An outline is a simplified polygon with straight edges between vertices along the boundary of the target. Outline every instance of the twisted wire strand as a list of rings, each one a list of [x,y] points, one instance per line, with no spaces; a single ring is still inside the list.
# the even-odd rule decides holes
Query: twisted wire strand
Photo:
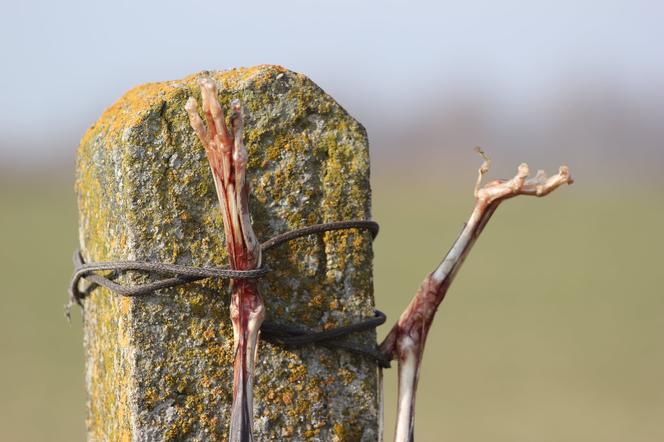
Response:
[[[65,309],[66,317],[70,317],[71,306],[75,303],[83,308],[83,300],[99,287],[104,287],[119,295],[127,297],[137,297],[151,294],[156,290],[174,287],[208,278],[253,279],[264,277],[270,272],[265,266],[251,270],[236,270],[224,267],[200,267],[140,261],[118,261],[91,263],[86,263],[79,249],[74,255],[74,271],[69,287],[70,299]],[[358,346],[341,339],[351,334],[374,329],[385,322],[386,316],[376,309],[374,316],[350,325],[322,331],[315,331],[301,325],[285,324],[265,321],[261,328],[265,340],[269,342],[287,347],[300,347],[312,344],[319,344],[327,347],[338,348],[373,359],[379,366],[386,368],[390,366],[389,360],[383,355],[377,347],[371,348]],[[276,235],[260,244],[262,251],[266,251],[284,243],[306,236],[332,231],[351,229],[368,230],[374,240],[380,228],[376,222],[367,220],[351,220],[318,224],[304,227]],[[114,281],[124,272],[141,272],[166,277],[151,282],[133,285],[121,284]],[[81,290],[80,284],[83,278],[89,284]],[[100,272],[112,272],[106,275]]]

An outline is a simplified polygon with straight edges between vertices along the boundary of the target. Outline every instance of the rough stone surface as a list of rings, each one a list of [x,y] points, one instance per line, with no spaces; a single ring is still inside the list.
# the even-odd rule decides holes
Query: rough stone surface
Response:
[[[130,91],[104,113],[83,138],[78,152],[76,188],[80,211],[80,242],[87,261],[150,260],[199,266],[227,265],[222,222],[212,179],[202,147],[189,126],[184,104],[189,95],[201,99],[196,80],[204,74],[218,82],[220,100],[226,110],[231,99],[241,98],[247,112],[245,141],[249,151],[250,206],[256,233],[261,240],[287,230],[318,222],[370,218],[369,160],[365,129],[308,78],[277,66],[258,67],[196,74],[182,80],[142,85]],[[84,321],[89,399],[88,432],[89,440],[226,440],[232,392],[232,329],[229,318],[227,282],[210,280],[162,291],[141,299],[122,298],[99,288],[85,303]],[[257,440],[373,441],[377,439],[377,376],[375,363],[347,353],[314,346],[291,351],[261,342],[256,372],[255,399],[255,435]],[[370,234],[365,232],[341,231],[298,240],[269,251],[264,258],[272,272],[260,283],[269,319],[304,324],[318,329],[350,323],[373,314]],[[375,344],[375,333],[367,332],[353,339],[367,345]],[[125,281],[144,282],[147,276],[124,276]]]

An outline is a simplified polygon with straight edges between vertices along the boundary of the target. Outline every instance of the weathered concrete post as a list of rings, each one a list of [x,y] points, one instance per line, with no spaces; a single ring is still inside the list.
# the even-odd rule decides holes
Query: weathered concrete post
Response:
[[[223,106],[238,97],[246,108],[245,141],[249,151],[250,202],[254,228],[260,239],[298,227],[321,222],[370,218],[369,158],[366,131],[331,98],[306,77],[273,65],[198,74],[181,80],[137,86],[108,109],[84,137],[79,148],[76,186],[80,212],[80,240],[85,261],[143,260],[201,266],[227,265],[222,222],[205,152],[190,128],[184,105],[189,96],[200,98],[196,80],[205,74],[217,82]],[[88,434],[90,440],[226,440],[232,392],[232,333],[228,308],[228,282],[207,280],[136,299],[123,298],[101,288],[85,301],[84,325],[89,399]],[[314,346],[289,351],[262,341],[259,351],[254,397],[255,435],[257,440],[317,440],[372,441],[378,439],[377,372],[375,362],[345,352]],[[260,283],[270,320],[303,324],[319,329],[356,322],[373,314],[370,233],[347,230],[297,240],[267,252],[265,259],[271,271]],[[368,345],[375,345],[375,333],[366,332],[351,340]],[[144,276],[126,276],[124,281],[144,281]]]

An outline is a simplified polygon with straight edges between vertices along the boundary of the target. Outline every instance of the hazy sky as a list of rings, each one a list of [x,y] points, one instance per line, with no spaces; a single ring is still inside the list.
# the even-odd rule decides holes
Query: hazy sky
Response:
[[[307,74],[361,120],[390,121],[398,117],[405,102],[417,103],[433,95],[444,98],[446,92],[477,89],[502,101],[506,112],[521,112],[526,104],[548,99],[561,83],[574,78],[618,84],[627,93],[643,93],[664,85],[664,1],[475,1],[453,2],[421,1],[244,1],[230,2],[194,0],[126,1],[101,2],[64,0],[54,1],[3,1],[0,23],[1,55],[0,92],[4,106],[0,107],[0,160],[38,154],[51,155],[48,138],[71,137],[72,151],[84,129],[100,115],[101,111],[132,86],[145,82],[178,78],[203,69],[219,69],[273,62]]]

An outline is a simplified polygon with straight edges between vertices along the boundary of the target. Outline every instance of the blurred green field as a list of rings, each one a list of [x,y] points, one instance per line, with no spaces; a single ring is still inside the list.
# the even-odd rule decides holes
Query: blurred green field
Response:
[[[664,199],[660,193],[637,188],[612,195],[576,184],[544,199],[522,198],[510,201],[500,208],[470,256],[442,306],[429,338],[419,391],[416,433],[419,441],[664,441],[664,347],[661,340],[664,329],[664,300],[659,277],[664,256]],[[0,260],[3,282],[0,298],[0,355],[0,441],[84,441],[85,392],[80,321],[77,313],[70,327],[61,314],[71,267],[70,254],[77,244],[75,204],[70,184],[56,181],[37,187],[3,183],[0,188]],[[377,305],[394,321],[426,273],[437,264],[458,233],[472,205],[470,185],[455,184],[436,196],[433,188],[416,183],[405,192],[387,180],[374,180],[374,218],[381,223],[381,233],[376,242],[375,279]],[[396,369],[386,372],[386,440],[391,440],[395,409]]]

